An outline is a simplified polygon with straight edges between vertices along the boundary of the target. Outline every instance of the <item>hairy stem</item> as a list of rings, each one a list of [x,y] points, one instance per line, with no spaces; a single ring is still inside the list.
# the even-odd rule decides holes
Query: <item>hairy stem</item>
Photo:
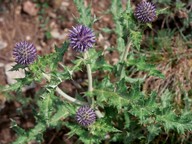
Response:
[[[67,100],[73,103],[75,103],[79,105],[83,105],[87,103],[78,100],[68,95],[64,92],[57,86],[56,88],[56,92],[61,96]],[[43,75],[49,82],[51,78],[50,77],[48,74],[43,73]]]
[[[92,93],[93,89],[93,87],[92,82],[93,84],[92,79],[92,73],[90,64],[86,64],[88,79],[88,91]],[[88,99],[89,104],[93,104],[94,98],[90,99],[90,97],[86,98]],[[87,59],[88,58],[88,54],[86,51],[84,54],[84,59]]]
[[[90,64],[86,64],[88,79],[88,90],[92,95],[93,87],[92,82],[93,84],[92,77],[92,73]],[[100,118],[104,117],[102,113],[101,113],[97,107],[96,106],[96,111],[95,112],[98,118]],[[87,99],[88,99],[88,103],[92,105],[93,108],[94,102],[94,98],[93,96],[91,100],[89,96]],[[88,54],[86,51],[84,54],[84,59],[87,59],[88,58]]]
[[[56,92],[61,96],[69,101],[73,103],[75,103],[79,105],[83,105],[86,104],[86,103],[78,100],[68,95],[64,92],[58,87],[56,87]]]

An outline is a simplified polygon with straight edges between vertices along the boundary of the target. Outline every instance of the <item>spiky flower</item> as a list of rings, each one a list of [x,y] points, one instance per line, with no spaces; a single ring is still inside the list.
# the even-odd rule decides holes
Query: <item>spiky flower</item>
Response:
[[[145,23],[151,22],[155,20],[156,18],[156,8],[154,4],[150,2],[143,1],[139,3],[136,7],[135,12],[134,14],[137,19],[142,22]]]
[[[29,65],[29,64],[33,63],[37,56],[37,51],[35,47],[32,43],[28,43],[27,41],[23,41],[16,43],[14,48],[13,51],[13,55],[15,59],[15,62],[19,64],[25,65]]]
[[[69,31],[70,33],[69,35],[70,45],[73,49],[79,52],[84,52],[88,50],[88,49],[93,47],[93,45],[95,42],[95,36],[92,30],[88,27],[82,25],[78,25],[78,26],[71,28],[73,29]]]
[[[96,115],[94,110],[88,106],[81,106],[77,111],[76,115],[76,119],[79,124],[86,127],[92,124],[96,119]]]

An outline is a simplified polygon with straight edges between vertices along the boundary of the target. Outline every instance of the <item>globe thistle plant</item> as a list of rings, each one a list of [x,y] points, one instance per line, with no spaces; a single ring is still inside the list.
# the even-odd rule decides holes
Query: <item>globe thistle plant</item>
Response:
[[[15,58],[15,62],[22,65],[28,65],[32,63],[33,63],[37,56],[37,51],[35,47],[32,43],[28,43],[27,41],[24,41],[16,43],[14,48],[13,51],[13,55]]]
[[[150,2],[143,1],[139,3],[136,7],[135,12],[134,14],[137,19],[142,22],[145,23],[151,22],[155,20],[156,18],[156,8],[154,4]]]
[[[83,106],[81,107],[77,110],[76,117],[77,122],[81,125],[86,127],[92,124],[96,119],[96,114],[94,110],[88,106]]]
[[[68,32],[70,32],[69,37],[70,43],[70,47],[71,47],[75,50],[79,52],[84,52],[88,50],[88,49],[93,47],[93,45],[95,42],[95,36],[92,30],[88,27],[82,25],[78,25],[78,26],[71,28],[73,29]]]

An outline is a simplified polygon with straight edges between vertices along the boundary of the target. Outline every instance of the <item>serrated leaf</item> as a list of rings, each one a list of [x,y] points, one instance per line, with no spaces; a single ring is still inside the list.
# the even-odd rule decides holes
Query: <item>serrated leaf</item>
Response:
[[[179,116],[174,113],[173,111],[168,110],[162,115],[158,115],[156,118],[157,121],[161,123],[164,127],[164,128],[167,132],[171,130],[176,130],[178,133],[183,134],[184,134],[185,131],[191,131],[192,129],[192,115],[191,117],[192,113],[190,112],[184,113]]]
[[[67,117],[70,113],[69,114],[70,111],[66,108],[67,107],[63,105],[59,105],[57,109],[58,109],[56,113],[54,114],[50,120],[50,125],[53,127],[57,126],[58,121]]]
[[[72,2],[74,2],[76,6],[79,13],[80,17],[76,18],[77,21],[79,21],[77,22],[86,26],[88,26],[92,25],[92,24],[95,20],[91,15],[91,6],[89,5],[86,7],[85,8],[84,1],[75,0]]]
[[[79,140],[85,144],[96,143],[100,143],[102,139],[97,137],[98,136],[91,135],[87,130],[82,128],[81,126],[69,123],[65,123],[66,126],[71,130],[67,135],[70,137],[74,136],[72,135],[77,135],[79,136]]]
[[[37,140],[36,139],[37,136],[42,134],[46,129],[45,125],[42,123],[38,123],[35,127],[26,133],[26,135],[22,135],[17,138],[13,143],[14,144],[24,144],[33,140]]]
[[[17,134],[17,135],[21,136],[26,135],[26,133],[24,129],[20,128],[17,124],[15,120],[11,119],[11,127]]]
[[[159,135],[160,131],[161,133],[161,128],[155,125],[151,125],[147,126],[147,131],[148,129],[149,133],[147,137],[147,140],[149,144],[155,137],[155,136]]]
[[[91,124],[90,131],[91,134],[104,139],[104,138],[106,135],[106,134],[110,133],[114,133],[121,132],[121,131],[117,129],[110,124],[104,119],[98,119],[92,126]]]
[[[140,48],[142,37],[142,33],[139,31],[130,30],[130,38],[133,44],[133,46],[134,46],[138,49],[136,50],[140,50]]]
[[[124,112],[125,124],[125,126],[124,127],[128,129],[130,125],[131,121],[128,113],[126,112]]]
[[[151,64],[148,64],[145,59],[146,59],[145,56],[140,56],[139,58],[135,58],[132,54],[127,60],[126,62],[127,66],[136,66],[137,69],[141,71],[145,71],[149,73],[149,75],[154,76],[156,76],[160,78],[164,78],[164,76],[161,72],[157,70],[155,66]]]
[[[56,58],[58,58],[56,60],[57,62],[62,61],[64,54],[67,50],[69,45],[69,43],[65,42],[64,42],[61,48],[59,48],[55,46],[55,50],[57,54]]]
[[[124,106],[128,104],[129,104],[129,100],[114,92],[109,91],[102,89],[95,89],[94,88],[93,93],[96,97],[97,101],[96,101],[99,105],[103,103],[108,104],[106,105],[117,107],[117,109],[121,109],[123,105]]]
[[[41,94],[41,98],[38,102],[39,110],[39,112],[41,116],[46,122],[49,127],[49,121],[51,116],[53,112],[52,110],[53,100],[51,97],[52,97],[52,94],[50,93],[44,92],[42,96]]]

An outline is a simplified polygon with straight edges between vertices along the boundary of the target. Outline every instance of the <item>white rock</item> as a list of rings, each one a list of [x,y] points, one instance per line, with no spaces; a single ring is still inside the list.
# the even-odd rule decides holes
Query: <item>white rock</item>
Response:
[[[17,63],[9,63],[5,65],[5,73],[8,84],[14,84],[16,82],[15,78],[24,78],[25,76],[24,70],[20,69],[18,70],[20,71],[11,71],[9,70],[13,68],[12,67]]]
[[[19,78],[23,78],[25,77],[25,73],[24,70],[20,69],[18,70],[20,71],[11,71],[9,70],[13,68],[12,67],[17,63],[8,63],[10,64],[6,64],[5,67],[5,75],[6,73],[7,82],[9,85],[12,84],[16,83],[16,80],[14,79]],[[30,85],[26,85],[22,87],[21,88],[22,92],[25,92],[30,89],[35,88],[36,84],[35,86],[35,83],[31,83]]]
[[[24,78],[25,76],[25,71],[23,69],[19,69],[19,71],[11,71],[9,70],[13,68],[12,67],[17,63],[9,63],[5,65],[5,74],[7,79],[7,83],[10,84],[8,85],[16,83],[16,80],[14,79],[19,78]],[[30,84],[32,85],[28,85],[21,87],[21,90],[24,92],[30,89],[35,88],[35,83]]]

